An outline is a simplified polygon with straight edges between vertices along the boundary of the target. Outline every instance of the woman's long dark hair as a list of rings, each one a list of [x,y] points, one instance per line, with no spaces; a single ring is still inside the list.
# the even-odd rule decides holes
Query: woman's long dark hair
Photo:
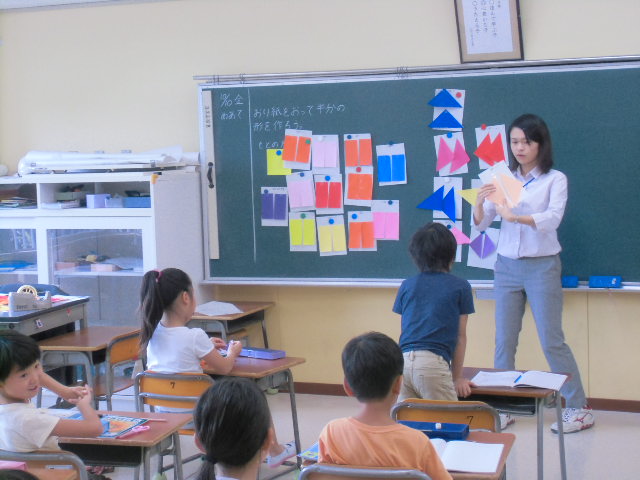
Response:
[[[253,381],[237,377],[227,377],[217,382],[202,395],[194,411],[194,420],[196,435],[205,451],[205,458],[198,476],[198,480],[208,480],[215,479],[215,463],[231,467],[242,467],[253,459],[265,443],[271,423],[269,407],[263,394]]]
[[[552,145],[550,133],[546,124],[542,118],[534,114],[523,114],[514,120],[508,130],[509,137],[513,128],[518,128],[522,129],[527,140],[536,142],[539,146],[538,161],[538,166],[543,173],[548,173],[553,166]],[[509,147],[509,165],[511,170],[515,171],[519,165]]]
[[[188,275],[182,270],[175,268],[167,268],[161,271],[155,270],[147,271],[143,277],[140,295],[140,307],[141,325],[140,344],[141,352],[144,353],[149,341],[162,317],[165,310],[171,307],[176,298],[183,292],[190,292],[192,287],[192,283]]]

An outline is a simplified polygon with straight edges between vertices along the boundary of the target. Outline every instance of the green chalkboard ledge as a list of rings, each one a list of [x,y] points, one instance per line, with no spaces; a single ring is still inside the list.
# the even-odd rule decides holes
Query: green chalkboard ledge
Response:
[[[258,285],[291,286],[336,287],[392,288],[398,288],[403,281],[399,279],[382,279],[378,280],[372,279],[346,279],[342,278],[330,279],[275,279],[271,278],[267,279],[261,278],[252,279],[242,278],[210,278],[199,283],[203,285]],[[563,288],[563,292],[590,293],[640,293],[640,282],[623,282],[622,288],[588,288],[588,282],[581,282],[577,288]],[[470,283],[472,288],[476,293],[477,298],[483,300],[493,300],[493,281],[472,280]]]

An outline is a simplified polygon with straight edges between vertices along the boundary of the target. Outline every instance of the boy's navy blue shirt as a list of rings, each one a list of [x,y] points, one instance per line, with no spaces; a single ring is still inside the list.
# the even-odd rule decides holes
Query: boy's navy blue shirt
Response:
[[[415,350],[427,350],[443,357],[450,364],[457,344],[460,316],[474,313],[474,307],[471,287],[468,281],[445,272],[423,272],[415,276],[407,279],[401,284],[392,311],[401,315],[401,327],[400,346],[403,352]]]

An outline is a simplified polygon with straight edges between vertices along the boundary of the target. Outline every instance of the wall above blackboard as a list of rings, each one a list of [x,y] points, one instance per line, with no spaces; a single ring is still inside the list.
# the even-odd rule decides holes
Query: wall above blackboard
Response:
[[[329,285],[394,285],[416,272],[406,248],[415,229],[434,218],[432,212],[415,207],[433,192],[436,158],[433,136],[445,133],[428,128],[434,109],[427,104],[438,88],[457,89],[466,91],[463,137],[471,160],[467,174],[459,175],[466,190],[481,170],[473,153],[476,147],[475,128],[481,125],[509,124],[519,113],[538,113],[549,125],[553,139],[555,167],[567,174],[569,182],[569,201],[559,234],[562,247],[563,275],[576,275],[584,282],[591,275],[621,275],[624,282],[640,282],[640,256],[638,252],[640,201],[636,171],[640,149],[640,57],[623,58],[469,65],[462,67],[298,74],[210,77],[200,86],[201,146],[204,173],[211,178],[203,179],[209,251],[209,280],[224,283],[308,284]],[[322,134],[370,133],[374,144],[405,143],[408,184],[400,185],[374,186],[374,198],[400,200],[400,240],[379,242],[375,252],[354,252],[341,256],[322,257],[316,252],[290,252],[287,227],[261,227],[261,186],[286,186],[284,177],[267,176],[266,149],[283,147],[284,128],[299,128]],[[462,247],[462,261],[455,264],[453,272],[476,284],[491,283],[493,271],[467,266],[468,245]],[[471,206],[463,202],[462,228],[466,235],[472,235],[470,223]],[[345,207],[345,214],[363,207]],[[343,161],[343,145],[340,141],[340,157]]]

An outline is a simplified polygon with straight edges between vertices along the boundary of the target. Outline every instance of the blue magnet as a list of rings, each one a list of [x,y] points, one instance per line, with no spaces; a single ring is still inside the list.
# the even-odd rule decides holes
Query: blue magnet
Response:
[[[276,155],[280,156],[282,155],[282,151],[281,150],[277,150],[276,153]]]
[[[306,214],[304,213],[303,213],[300,215],[301,219],[305,219],[306,218]]]
[[[335,219],[329,219],[329,224],[331,224],[331,225],[335,223]]]
[[[330,181],[331,178],[328,174],[326,177],[325,175],[325,180],[328,181]]]
[[[453,136],[452,132],[450,132],[446,134],[447,136],[447,138],[452,138]]]
[[[393,201],[392,200],[388,200],[388,204],[391,205],[393,205]]]
[[[357,217],[357,214],[353,213],[355,214],[352,214],[352,219],[357,219],[358,215]]]
[[[299,176],[300,175],[302,177],[304,177],[305,173],[304,175],[304,172],[300,172]]]
[[[351,139],[353,137],[351,135],[347,135],[347,139]]]

